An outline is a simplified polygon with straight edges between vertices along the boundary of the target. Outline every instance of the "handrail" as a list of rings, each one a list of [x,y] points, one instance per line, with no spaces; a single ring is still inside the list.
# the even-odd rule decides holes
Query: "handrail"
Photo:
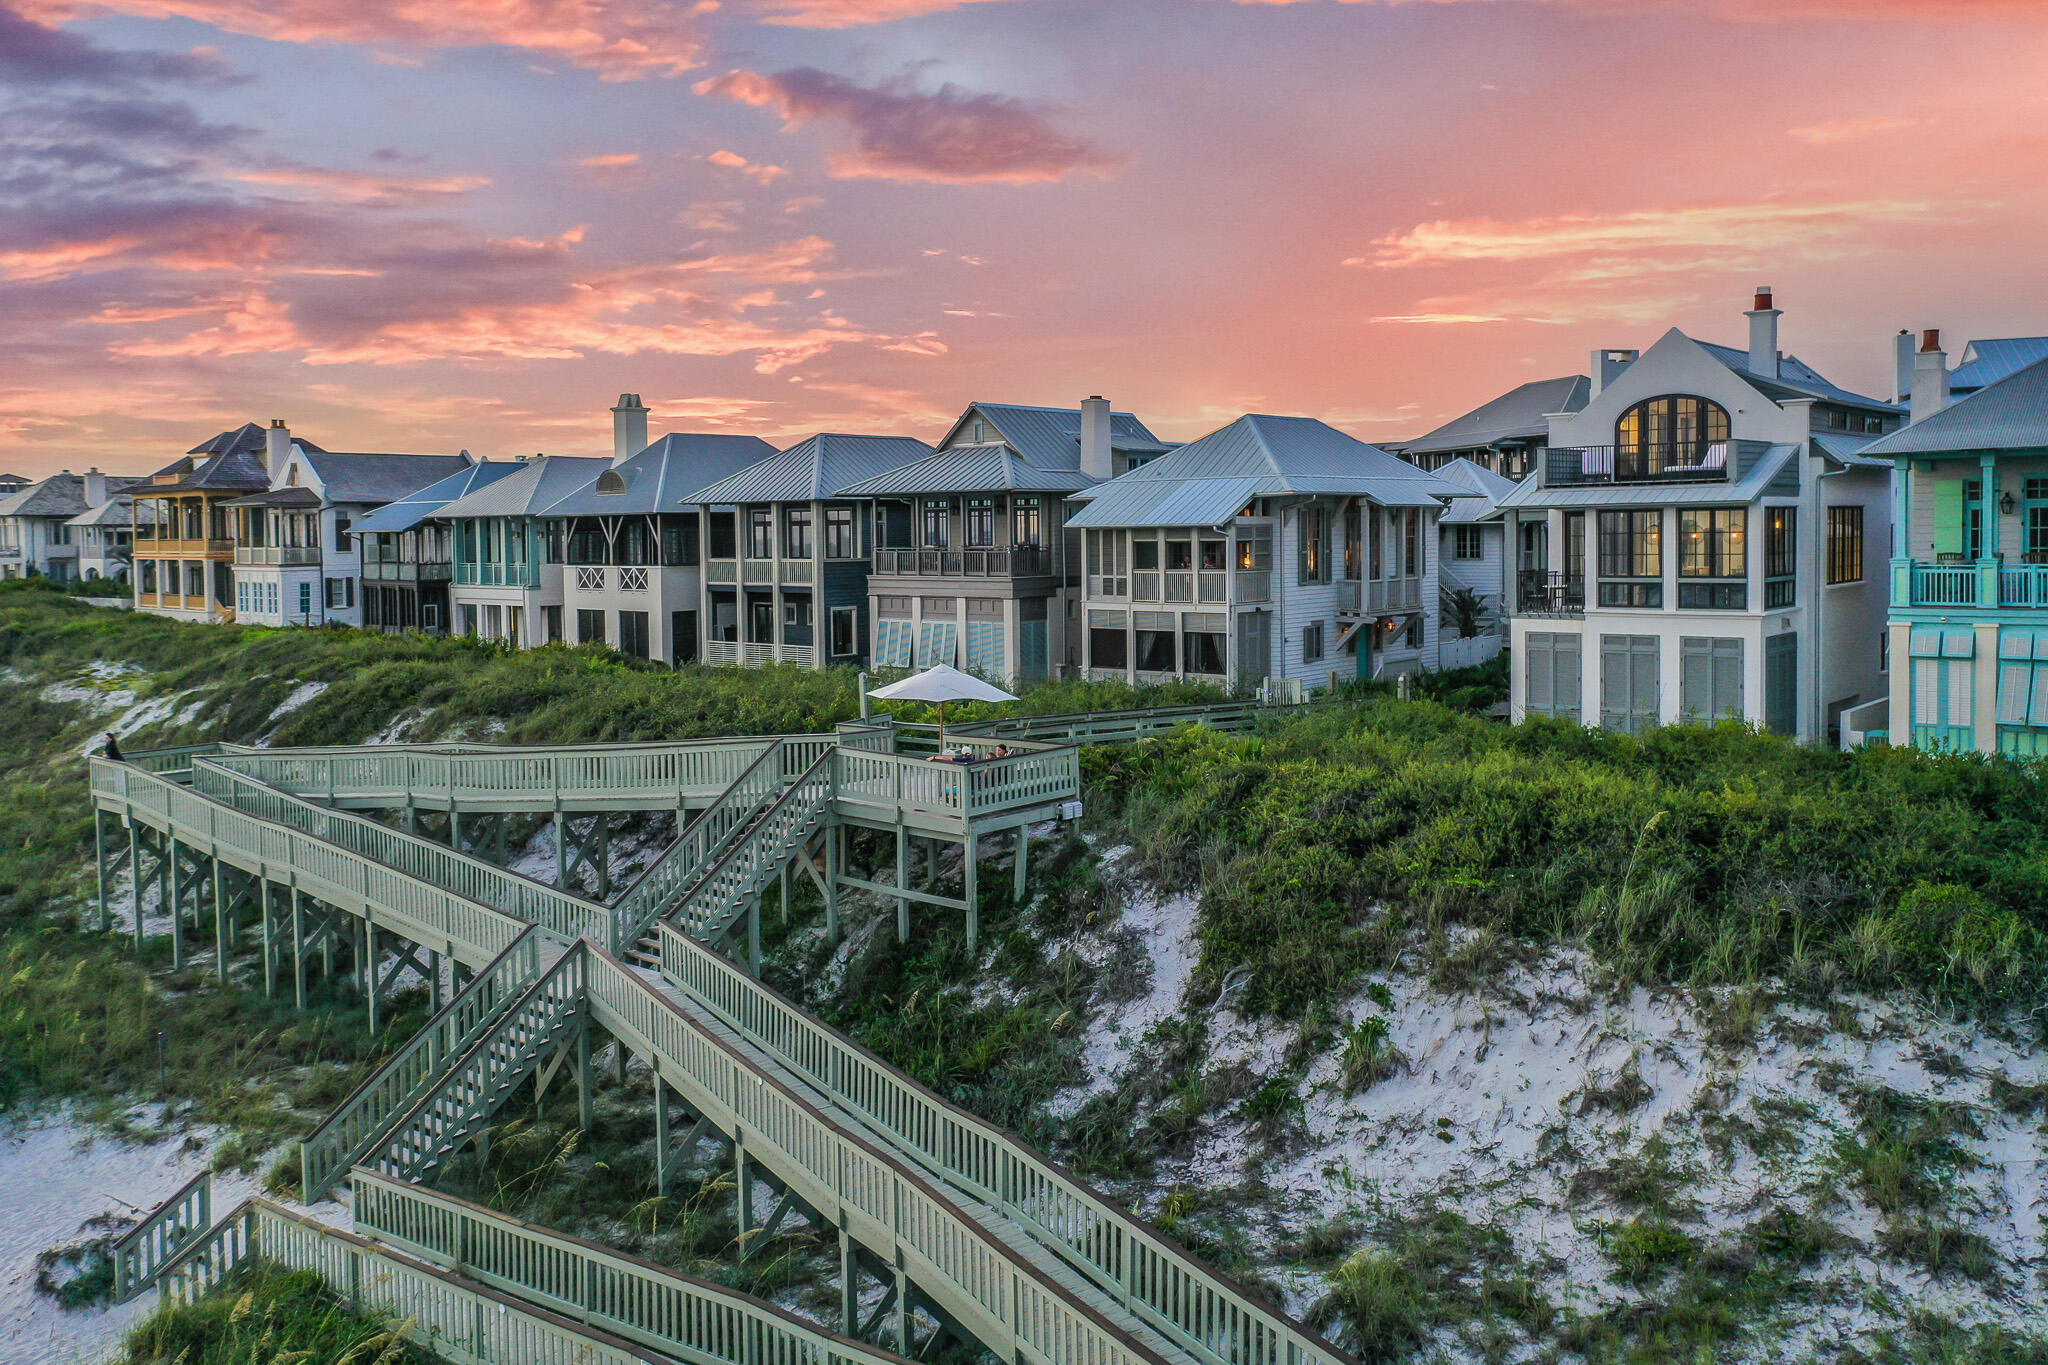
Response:
[[[775,834],[778,818],[786,816],[786,808],[808,790],[821,772],[836,775],[838,753],[829,748],[786,788],[752,828],[751,837],[736,840],[698,876],[667,917],[672,920],[686,917],[696,934],[715,943],[735,916],[734,899],[742,900],[760,866],[764,846],[773,837],[779,846],[782,835]],[[691,907],[705,889],[714,887],[722,879],[727,880],[728,894],[709,914],[701,910],[692,916]],[[833,797],[836,785],[833,776],[826,777],[823,802],[806,813],[806,822]],[[742,869],[731,866],[744,856],[751,856],[753,866]],[[741,873],[736,883],[727,876],[729,870]]]
[[[684,1359],[822,1365],[906,1365],[904,1358],[888,1350],[830,1333],[765,1301],[562,1233],[519,1220],[460,1199],[359,1168],[353,1174],[352,1211],[359,1232],[427,1260],[458,1267],[462,1275]]]
[[[450,1358],[485,1365],[672,1365],[665,1356],[546,1310],[260,1198],[250,1198],[182,1252],[174,1266],[166,1266],[165,1293],[172,1302],[191,1303],[249,1263],[262,1261],[314,1272],[351,1305],[413,1324],[413,1340]]]
[[[762,754],[649,865],[611,909],[608,945],[618,952],[645,933],[648,926],[664,914],[672,902],[670,894],[679,887],[686,898],[704,864],[738,832],[769,797],[783,789],[785,740],[775,739]]]
[[[661,926],[661,975],[750,1041],[894,1138],[947,1178],[1025,1225],[1044,1243],[1179,1343],[1219,1361],[1271,1363],[1342,1360],[1341,1354],[1284,1314],[1267,1307],[1154,1229],[1000,1129],[954,1106],[814,1018],[710,950],[666,924]],[[1235,1341],[1241,1349],[1225,1355],[1210,1343],[1211,1335]]]
[[[211,1170],[200,1171],[112,1244],[109,1253],[114,1279],[113,1301],[124,1302],[153,1283],[185,1243],[211,1228]]]
[[[316,1202],[384,1135],[393,1119],[409,1108],[423,1088],[440,1077],[529,988],[539,971],[539,926],[531,926],[507,950],[469,981],[439,1013],[334,1108],[327,1118],[300,1143],[301,1199],[308,1204]]]

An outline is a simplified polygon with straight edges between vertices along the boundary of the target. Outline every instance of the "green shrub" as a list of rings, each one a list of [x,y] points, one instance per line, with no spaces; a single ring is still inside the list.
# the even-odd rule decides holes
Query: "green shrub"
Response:
[[[1602,1237],[1603,1250],[1615,1264],[1620,1280],[1640,1287],[1656,1281],[1673,1268],[1689,1263],[1699,1254],[1699,1244],[1695,1239],[1667,1222],[1655,1219],[1638,1219],[1606,1229]]]
[[[188,1305],[167,1305],[158,1309],[127,1335],[119,1361],[124,1365],[275,1365],[282,1362],[354,1362],[358,1365],[431,1365],[442,1358],[412,1343],[412,1326],[344,1306],[314,1272],[258,1268],[237,1277],[228,1287]]]
[[[1332,1276],[1328,1292],[1310,1309],[1309,1324],[1321,1331],[1336,1330],[1336,1340],[1370,1365],[1402,1360],[1421,1345],[1431,1319],[1415,1275],[1395,1257],[1363,1248],[1346,1259]]]

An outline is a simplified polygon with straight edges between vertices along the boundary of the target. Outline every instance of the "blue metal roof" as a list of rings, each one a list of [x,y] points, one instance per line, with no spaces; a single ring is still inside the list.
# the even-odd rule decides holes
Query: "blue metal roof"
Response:
[[[930,447],[916,438],[819,432],[728,478],[699,490],[693,501],[706,505],[802,501],[841,496],[856,484],[890,470],[922,460],[930,454]]]
[[[1966,347],[1957,365],[1950,373],[1951,392],[1974,392],[2048,357],[2048,337],[1974,339]]]
[[[592,482],[610,463],[605,457],[539,456],[525,462],[515,462],[515,472],[448,503],[432,514],[438,518],[453,519],[537,515],[575,490]]]
[[[359,533],[393,533],[409,530],[433,516],[446,504],[522,471],[527,465],[518,461],[482,461],[386,505],[355,522],[353,529]]]
[[[2048,449],[2048,358],[2020,370],[1907,427],[1876,440],[1861,452],[1868,457]]]
[[[1549,432],[1548,413],[1578,412],[1590,399],[1590,380],[1582,374],[1526,383],[1402,446],[1410,454],[1485,447],[1504,440],[1543,437]]]
[[[550,516],[642,515],[677,510],[686,505],[698,505],[695,493],[775,454],[773,447],[758,437],[726,434],[670,433],[627,460],[602,471],[591,482],[543,510]]]
[[[1005,444],[956,446],[844,489],[846,496],[865,497],[904,496],[921,493],[967,493],[1001,491],[1071,493],[1091,483],[1076,467],[1045,468],[1026,460]]]
[[[1895,405],[1841,388],[1828,380],[1796,357],[1788,354],[1780,356],[1779,373],[1775,378],[1756,374],[1749,369],[1748,351],[1689,338],[1736,374],[1772,398],[1791,397],[1818,398],[1833,402],[1889,412],[1900,411]]]
[[[1490,518],[1509,510],[1540,510],[1554,508],[1610,509],[1631,506],[1747,504],[1762,496],[1765,489],[1798,454],[1800,447],[1794,443],[1774,444],[1752,462],[1746,473],[1736,482],[1706,482],[1544,485],[1532,479],[1522,482],[1486,515]]]

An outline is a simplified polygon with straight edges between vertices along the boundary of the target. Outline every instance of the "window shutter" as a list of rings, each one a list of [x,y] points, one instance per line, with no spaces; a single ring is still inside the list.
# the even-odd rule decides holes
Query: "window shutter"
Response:
[[[1630,692],[1628,675],[1629,661],[1628,636],[1601,636],[1601,676],[1600,687],[1601,725],[1607,728],[1625,728]]]
[[[1715,639],[1712,654],[1712,676],[1711,703],[1715,717],[1731,715],[1739,718],[1745,715],[1743,688],[1743,642],[1739,638]]]
[[[1714,671],[1713,656],[1715,641],[1700,637],[1682,637],[1681,642],[1681,713],[1690,718],[1715,719],[1718,715],[1713,694]]]
[[[1576,720],[1582,719],[1582,694],[1581,637],[1560,635],[1557,639],[1554,653],[1556,666],[1555,684],[1556,706],[1554,713]]]
[[[1659,663],[1656,637],[1632,637],[1630,680],[1630,707],[1636,733],[1659,719]]]
[[[1938,659],[1918,658],[1914,660],[1913,685],[1913,723],[1917,725],[1935,725],[1940,723],[1941,686],[1941,665]]]
[[[1949,479],[1937,482],[1932,486],[1933,512],[1933,548],[1936,553],[1961,553],[1964,548],[1964,490],[1962,480]]]
[[[1548,715],[1556,713],[1554,634],[1537,632],[1526,636],[1527,657],[1526,664],[1526,709],[1531,712]]]

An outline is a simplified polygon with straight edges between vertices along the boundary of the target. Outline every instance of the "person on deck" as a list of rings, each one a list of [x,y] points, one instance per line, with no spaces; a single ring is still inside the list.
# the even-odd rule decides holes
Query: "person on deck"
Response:
[[[113,732],[106,732],[104,736],[103,756],[110,760],[118,762],[124,761],[116,736]]]

